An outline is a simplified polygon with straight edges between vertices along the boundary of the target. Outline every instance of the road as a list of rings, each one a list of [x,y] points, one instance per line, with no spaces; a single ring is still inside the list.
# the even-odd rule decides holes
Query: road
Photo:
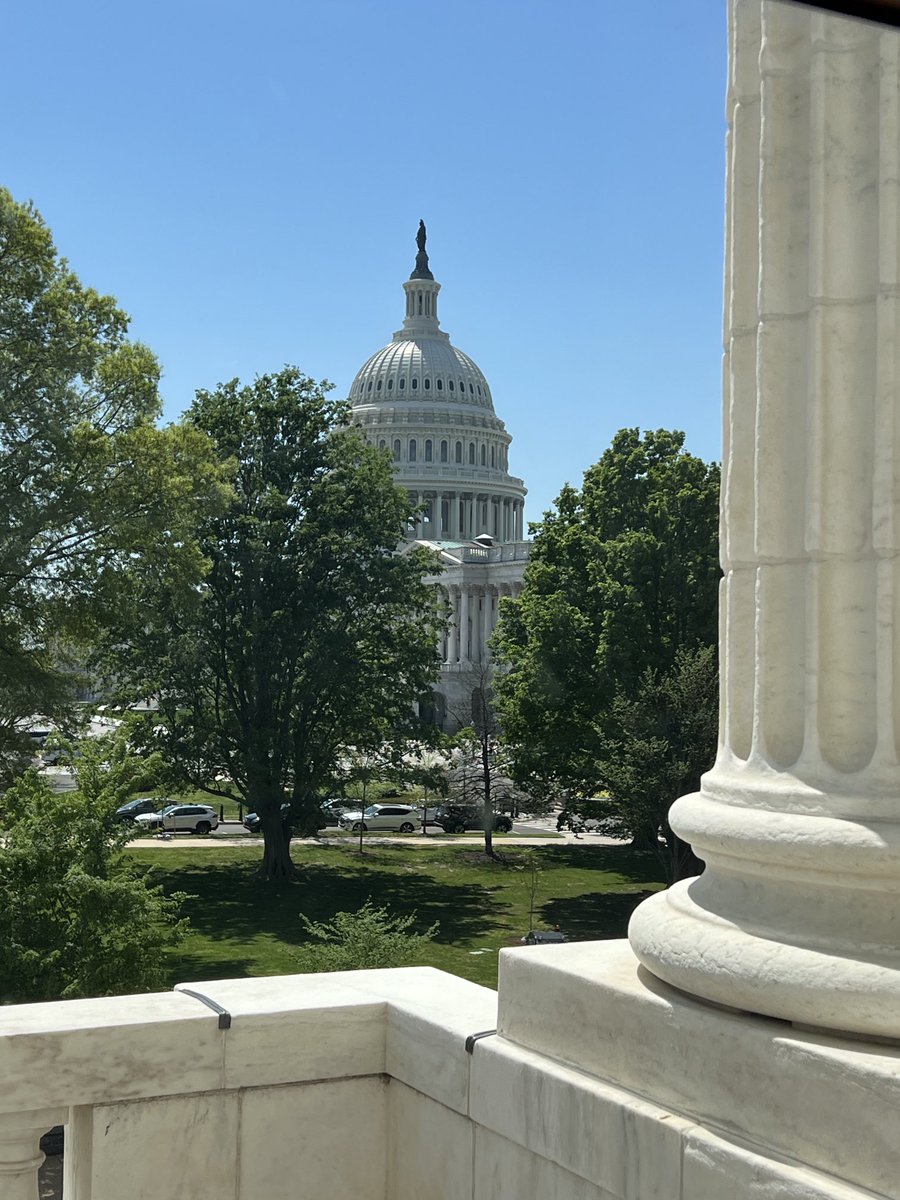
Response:
[[[497,835],[497,845],[543,845],[562,843],[582,846],[628,844],[619,840],[586,831],[578,837],[569,831],[557,832],[555,816],[515,821],[511,834]],[[180,833],[142,838],[131,844],[144,848],[163,848],[175,845],[204,847],[239,846],[261,846],[261,836],[248,834],[238,822],[224,822],[210,836],[200,837]],[[447,835],[433,826],[430,833],[392,837],[381,834],[366,835],[370,844],[409,844],[428,847],[481,843],[482,835],[476,831],[461,835]],[[44,772],[55,792],[73,790],[76,782],[65,768],[49,767]],[[347,836],[330,836],[331,830],[325,829],[319,838],[293,839],[294,844],[348,844]]]
[[[515,822],[511,834],[495,835],[498,850],[505,846],[535,846],[559,844],[568,844],[580,846],[601,845],[621,845],[627,842],[593,833],[585,833],[577,837],[570,832],[556,833],[555,817]],[[142,838],[130,844],[141,849],[151,849],[178,846],[195,846],[208,849],[218,847],[251,846],[262,847],[261,835],[248,835],[243,827],[235,822],[226,822],[210,835],[201,837],[188,834],[168,834]],[[403,835],[368,834],[365,839],[367,845],[409,845],[430,848],[464,845],[480,846],[484,836],[478,832],[450,836],[436,829],[426,835],[419,834]],[[349,845],[355,840],[327,829],[317,838],[292,838],[293,845]]]

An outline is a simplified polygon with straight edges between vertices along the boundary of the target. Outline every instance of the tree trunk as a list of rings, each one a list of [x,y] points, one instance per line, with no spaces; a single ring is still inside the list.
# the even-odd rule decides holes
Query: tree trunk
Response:
[[[258,872],[259,877],[266,880],[292,878],[295,874],[295,867],[290,856],[290,837],[281,818],[280,805],[276,805],[274,813],[260,811],[261,827],[264,840],[264,848],[263,857]]]
[[[485,851],[488,857],[495,858],[496,854],[493,847],[493,828],[494,820],[491,789],[491,767],[488,738],[484,736],[481,740],[481,751],[483,778],[483,802]]]

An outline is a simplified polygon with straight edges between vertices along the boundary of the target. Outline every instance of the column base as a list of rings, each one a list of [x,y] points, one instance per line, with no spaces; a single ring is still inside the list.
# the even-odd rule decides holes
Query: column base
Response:
[[[673,827],[707,864],[703,876],[682,882],[642,903],[633,915],[628,936],[637,957],[654,975],[691,995],[728,1006],[823,1029],[900,1042],[900,952],[897,935],[900,920],[900,825],[724,802],[703,792],[678,799],[669,816]],[[731,777],[715,768],[703,781],[706,789]],[[784,776],[776,782],[783,791],[797,785]]]
[[[684,881],[644,901],[632,916],[628,935],[640,961],[658,978],[692,995],[722,1005],[836,1033],[885,1040],[900,1047],[900,971],[895,964],[876,960],[877,947],[800,945],[778,940],[774,929],[766,936],[704,908],[702,878]]]
[[[498,1030],[506,1042],[554,1063],[568,1063],[582,1074],[589,1089],[591,1078],[618,1089],[623,1145],[627,1151],[637,1112],[648,1102],[655,1106],[644,1162],[665,1149],[671,1165],[665,1196],[679,1200],[757,1200],[761,1196],[803,1196],[811,1200],[847,1200],[872,1194],[895,1197],[900,1170],[900,1143],[896,1136],[896,1115],[900,1098],[900,1054],[891,1047],[797,1030],[785,1022],[729,1011],[692,999],[654,978],[642,967],[626,941],[514,949],[501,954]],[[568,1127],[547,1096],[548,1109],[539,1104],[541,1127],[551,1120]],[[645,1192],[638,1188],[634,1200],[645,1200]]]

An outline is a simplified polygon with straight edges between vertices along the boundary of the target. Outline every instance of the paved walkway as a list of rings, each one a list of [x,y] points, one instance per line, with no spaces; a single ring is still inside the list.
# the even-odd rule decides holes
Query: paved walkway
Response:
[[[161,849],[186,846],[203,848],[262,847],[262,838],[258,835],[231,834],[227,832],[221,836],[194,836],[178,834],[165,837],[156,836],[137,839],[129,845],[139,849]],[[474,833],[461,835],[450,835],[439,833],[393,836],[369,833],[363,840],[368,847],[383,845],[409,845],[430,848],[483,845],[483,834]],[[562,844],[581,846],[602,845],[626,845],[626,841],[586,832],[578,837],[567,831],[560,834],[548,832],[544,835],[538,834],[534,836],[495,835],[495,846],[499,851],[505,846],[540,846]],[[358,844],[358,838],[330,836],[326,834],[318,838],[292,838],[292,845],[342,846]]]

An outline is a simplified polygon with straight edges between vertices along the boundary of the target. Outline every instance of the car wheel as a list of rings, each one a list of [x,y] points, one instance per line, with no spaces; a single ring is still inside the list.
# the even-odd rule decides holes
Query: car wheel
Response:
[[[195,828],[195,832],[199,835],[207,835],[211,830],[211,824],[207,821],[200,821]]]
[[[400,827],[400,832],[407,834],[415,832],[415,826],[409,822],[404,822]]]
[[[445,833],[456,834],[465,832],[465,827],[463,824],[453,823],[449,823],[444,826]]]
[[[368,827],[363,823],[359,822],[355,822],[352,826],[352,831],[357,833],[361,831],[366,832]]]
[[[512,822],[506,818],[497,820],[495,827],[495,831],[506,833],[510,832],[512,828]]]

